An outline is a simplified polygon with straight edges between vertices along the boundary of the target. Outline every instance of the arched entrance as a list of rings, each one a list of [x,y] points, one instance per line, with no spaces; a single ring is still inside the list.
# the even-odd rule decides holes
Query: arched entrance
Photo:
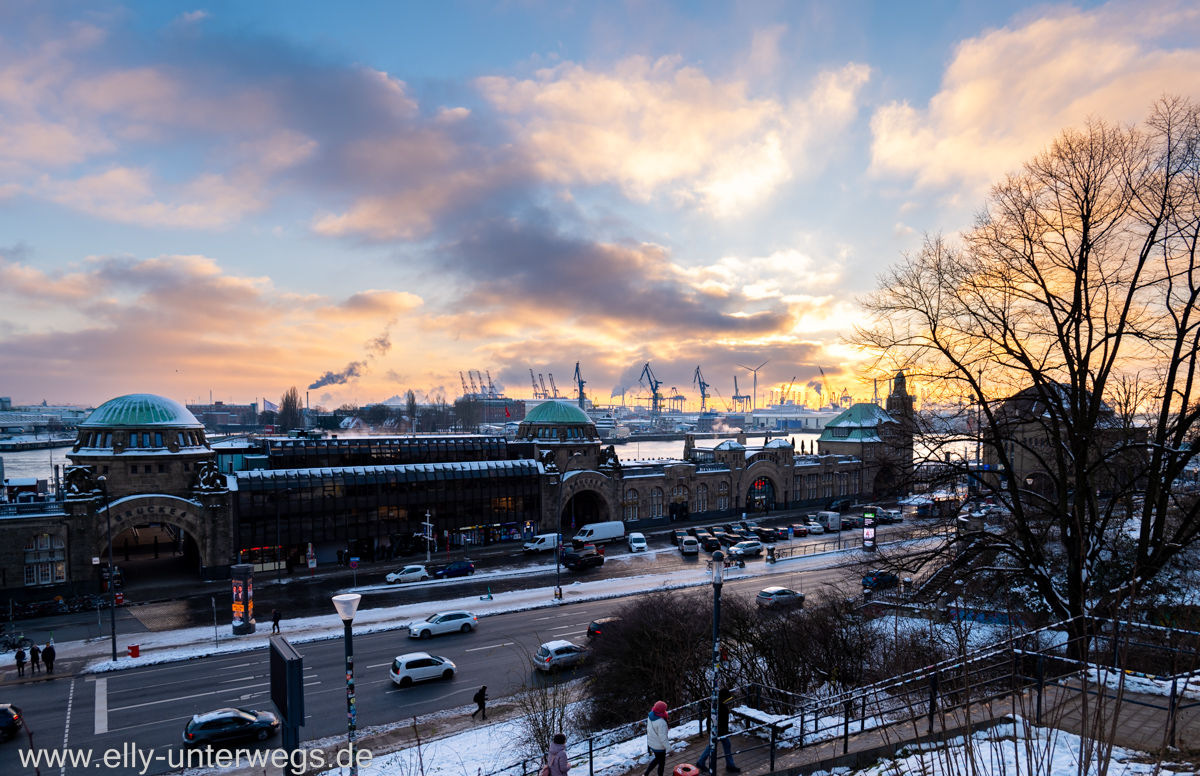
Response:
[[[574,534],[577,527],[590,523],[603,522],[610,519],[607,514],[607,503],[596,491],[588,490],[582,490],[571,496],[564,504],[560,518],[561,532],[568,537]]]
[[[765,476],[759,476],[752,483],[747,493],[746,502],[746,508],[748,512],[761,512],[776,508],[776,491],[773,482]]]
[[[140,597],[139,591],[151,592],[167,583],[187,583],[204,578],[205,554],[202,513],[205,509],[197,502],[177,497],[157,494],[146,496],[132,496],[114,501],[107,509],[102,504],[95,513],[96,520],[92,555],[101,559],[101,566],[107,567],[109,526],[111,522],[113,562],[118,569],[126,596]],[[103,569],[97,567],[98,579]]]

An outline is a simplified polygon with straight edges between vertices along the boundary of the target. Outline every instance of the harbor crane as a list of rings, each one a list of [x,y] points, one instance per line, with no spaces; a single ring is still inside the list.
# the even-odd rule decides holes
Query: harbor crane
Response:
[[[700,413],[706,412],[706,403],[708,396],[707,389],[710,385],[704,379],[699,364],[696,368],[694,376],[694,384],[698,384],[701,396]]]
[[[560,398],[560,395],[557,389],[552,373],[546,373],[548,374],[551,387],[553,394],[553,398],[556,399]]]
[[[538,379],[541,386],[541,398],[545,400],[550,398],[550,394],[545,385],[545,381],[543,376],[540,372],[538,375]]]
[[[537,380],[531,367],[529,371],[530,373],[532,386],[533,388],[533,398],[538,399],[543,398],[540,390],[537,383]]]
[[[574,379],[577,385],[578,391],[578,405],[581,409],[585,409],[585,398],[584,387],[586,383],[581,377],[580,362],[577,361],[575,366]]]
[[[487,379],[488,391],[489,397],[494,398],[497,396],[492,380],[490,376],[490,370],[485,370],[487,375]]]
[[[784,392],[784,399],[779,403],[784,404],[788,403],[786,397],[791,395],[792,388],[796,380],[796,376],[794,376],[789,383],[787,387]],[[794,397],[792,397],[791,402],[793,405],[795,402]]]
[[[656,378],[648,362],[644,366],[643,370],[638,380],[641,384],[643,376],[649,384],[649,390],[651,394],[651,415],[657,417],[661,413],[663,397],[659,390],[663,383]]]
[[[684,407],[687,401],[685,396],[679,393],[677,388],[672,385],[670,395],[666,397],[666,402],[670,410],[680,413],[684,412]]]
[[[824,400],[828,401],[830,406],[837,406],[838,400],[822,367],[818,366],[822,380],[822,396]]]
[[[771,360],[769,358],[757,367],[751,368],[744,365],[738,364],[739,367],[744,368],[753,373],[752,407],[752,411],[756,409],[757,393],[757,372]]]
[[[750,401],[751,396],[740,394],[737,382],[737,377],[735,374],[734,379],[734,393],[731,398],[733,409],[734,411],[743,412],[745,411],[745,404]]]
[[[464,398],[469,398],[470,396],[465,378],[461,370],[460,371],[460,381],[462,385],[463,393]]]
[[[479,393],[475,380],[473,372],[470,370],[468,370],[468,379],[470,384],[471,392],[471,397],[478,397]]]

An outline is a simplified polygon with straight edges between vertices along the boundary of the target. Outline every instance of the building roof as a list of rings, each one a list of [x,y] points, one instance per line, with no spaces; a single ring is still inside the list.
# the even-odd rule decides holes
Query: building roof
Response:
[[[897,422],[884,409],[873,403],[864,402],[854,404],[826,424],[818,442],[879,442],[879,427],[886,423]]]
[[[551,400],[543,402],[527,413],[522,423],[567,424],[577,424],[594,425],[594,421],[581,409],[577,406],[568,402]]]
[[[191,428],[200,429],[204,427],[187,408],[172,399],[152,394],[131,394],[110,399],[99,406],[80,424],[80,428],[125,428],[130,427]]]
[[[744,450],[746,447],[735,440],[728,439],[721,442],[714,447],[713,450]]]

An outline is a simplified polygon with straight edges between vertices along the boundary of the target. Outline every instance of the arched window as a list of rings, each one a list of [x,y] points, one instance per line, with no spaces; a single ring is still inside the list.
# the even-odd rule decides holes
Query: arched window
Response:
[[[36,586],[60,583],[66,581],[64,543],[59,537],[46,534],[39,534],[28,539],[25,546],[24,561],[24,585],[29,586]]]
[[[627,521],[634,521],[638,519],[638,492],[634,489],[629,489],[624,493],[623,505],[624,519]]]
[[[729,487],[728,483],[722,482],[718,486],[717,510],[729,510]]]
[[[650,498],[650,515],[652,519],[663,516],[663,493],[662,489],[657,487],[652,490]]]
[[[698,512],[704,512],[708,511],[708,492],[707,485],[703,484],[697,485],[695,500],[695,507],[693,511]]]

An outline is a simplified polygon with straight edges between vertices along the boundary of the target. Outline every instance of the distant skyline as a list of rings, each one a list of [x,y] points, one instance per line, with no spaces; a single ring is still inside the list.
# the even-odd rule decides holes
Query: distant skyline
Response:
[[[859,355],[844,344],[878,275],[931,231],[952,235],[971,225],[993,183],[1087,116],[1137,124],[1162,93],[1200,98],[1200,7],[1184,2],[1091,3],[679,2],[576,3],[18,2],[0,5],[0,393],[19,403],[93,403],[126,393],[158,393],[180,400],[273,401],[292,385],[324,406],[379,401],[404,393],[460,395],[459,371],[484,370],[512,397],[530,397],[529,371],[549,375],[568,396],[576,360],[596,402],[625,387],[634,395],[643,363],[695,404],[695,366],[724,399],[753,380],[739,365],[771,361],[759,374],[759,393],[821,379],[866,399],[871,389],[853,377]]]

